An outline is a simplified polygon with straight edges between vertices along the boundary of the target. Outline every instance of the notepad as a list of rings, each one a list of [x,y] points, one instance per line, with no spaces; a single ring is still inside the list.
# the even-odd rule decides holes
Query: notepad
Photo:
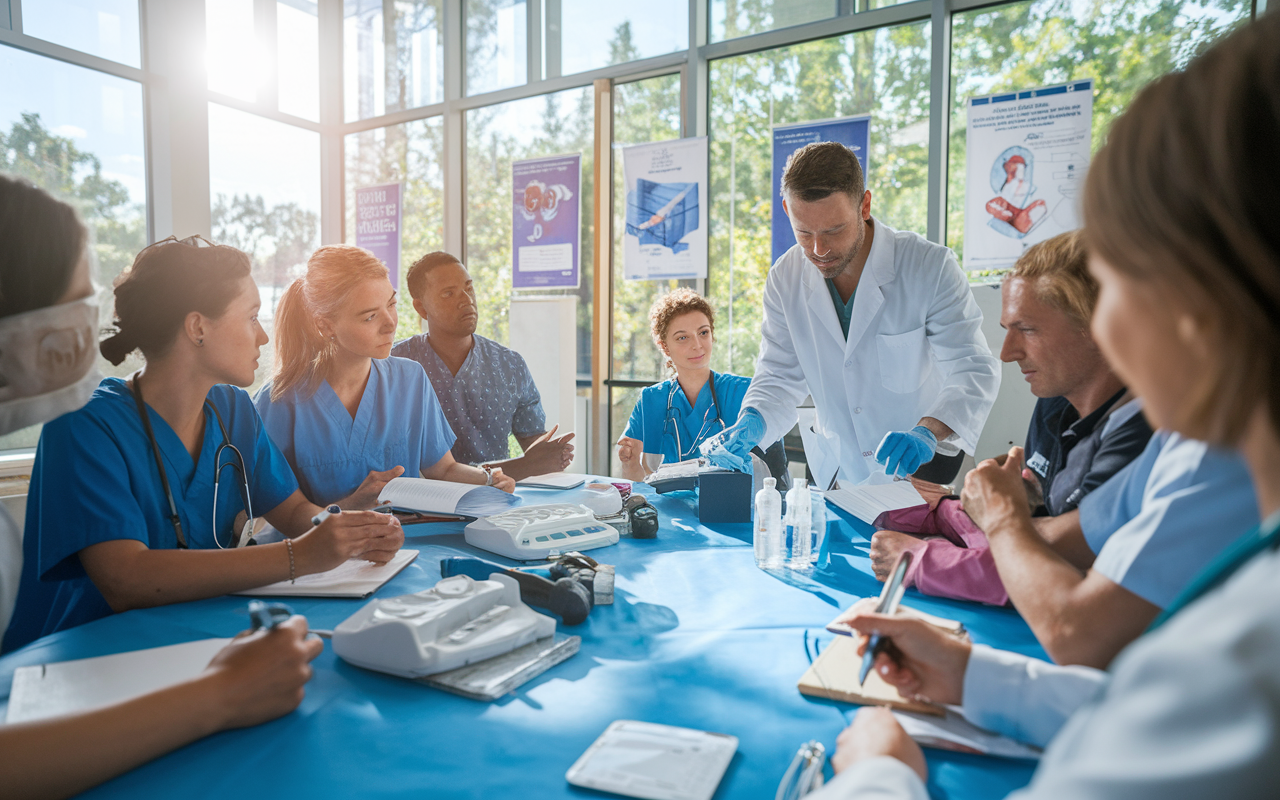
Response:
[[[472,519],[495,515],[521,503],[521,499],[498,488],[420,478],[399,477],[389,481],[380,494],[378,504],[389,504],[395,508],[436,515],[445,514]]]
[[[858,486],[835,489],[824,493],[827,501],[835,504],[855,517],[869,524],[874,524],[876,519],[883,513],[926,504],[925,500],[910,481],[904,480],[890,483]]]
[[[517,485],[530,488],[559,489],[564,490],[576,488],[586,482],[586,475],[559,472],[527,477],[517,481]]]
[[[126,701],[194,678],[201,674],[215,654],[232,640],[224,638],[215,638],[94,658],[23,667],[15,669],[7,714],[7,723],[13,723],[43,719],[69,713],[86,711]]]
[[[238,595],[251,596],[364,598],[368,596],[392,579],[419,555],[419,550],[401,549],[391,561],[383,565],[377,565],[361,559],[352,559],[329,571],[298,577],[293,583],[287,580],[254,589],[233,593]]]

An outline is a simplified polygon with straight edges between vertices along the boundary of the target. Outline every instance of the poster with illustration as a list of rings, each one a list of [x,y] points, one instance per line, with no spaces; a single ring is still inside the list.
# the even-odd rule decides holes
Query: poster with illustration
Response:
[[[512,167],[514,195],[513,200],[512,266],[513,286],[517,289],[542,288],[578,288],[580,278],[580,190],[581,154],[573,154],[513,162]]]
[[[355,193],[356,203],[356,245],[371,252],[387,267],[392,287],[398,287],[402,238],[401,223],[402,208],[400,182],[357,188]]]
[[[1054,86],[973,98],[968,101],[967,176],[963,260],[968,272],[1010,268],[1024,250],[1034,244],[1080,226],[1079,199],[1090,155],[1093,96],[1092,79]]]
[[[813,142],[832,141],[840,142],[850,148],[856,156],[865,176],[868,169],[870,114],[861,116],[777,126],[773,128],[772,182],[772,261],[775,262],[796,243],[790,221],[783,207],[783,199],[781,195],[781,178],[788,158],[798,149]]]
[[[626,216],[624,236],[624,277],[629,280],[678,279],[706,278],[708,257],[705,209],[708,179],[707,137],[696,137],[623,148],[623,158],[626,199]]]

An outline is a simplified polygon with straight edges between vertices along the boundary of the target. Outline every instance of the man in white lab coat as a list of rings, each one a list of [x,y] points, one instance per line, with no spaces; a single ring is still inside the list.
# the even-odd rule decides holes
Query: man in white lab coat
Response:
[[[871,216],[871,200],[857,156],[841,143],[823,142],[803,146],[790,157],[783,174],[781,192],[797,241],[773,266],[766,281],[762,347],[757,367],[737,423],[722,434],[711,460],[725,466],[742,466],[752,446],[770,444],[785,434],[797,420],[797,406],[810,394],[817,411],[813,427],[819,452],[806,452],[813,479],[824,489],[837,478],[844,484],[878,483],[919,472],[918,476],[943,484],[955,477],[963,451],[972,453],[999,389],[1000,371],[981,331],[982,315],[952,251],[914,233],[893,230]]]

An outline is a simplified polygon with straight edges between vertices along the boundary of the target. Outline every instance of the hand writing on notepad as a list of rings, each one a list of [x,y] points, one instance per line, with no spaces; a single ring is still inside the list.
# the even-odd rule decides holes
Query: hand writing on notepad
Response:
[[[858,651],[862,656],[870,634],[877,633],[892,640],[893,653],[880,653],[872,667],[885,682],[895,687],[903,697],[956,706],[962,702],[964,674],[971,650],[969,641],[918,618],[901,615],[889,616],[861,610],[861,604],[857,604],[838,620],[862,633]]]
[[[380,565],[390,561],[403,545],[404,535],[399,521],[393,515],[366,511],[344,511],[327,517],[321,524],[294,540],[294,552],[297,564],[297,575],[304,575],[325,572],[341,565],[352,558],[360,558]]]

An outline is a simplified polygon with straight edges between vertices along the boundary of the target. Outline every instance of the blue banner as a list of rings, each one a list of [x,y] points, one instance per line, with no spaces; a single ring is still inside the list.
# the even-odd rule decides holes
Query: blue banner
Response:
[[[512,162],[513,186],[512,271],[514,288],[577,288],[580,280],[580,186],[581,154]]]
[[[865,176],[869,168],[868,152],[870,116],[864,115],[823,121],[775,126],[773,130],[772,185],[772,261],[775,262],[796,243],[789,220],[784,210],[781,194],[781,178],[788,158],[801,147],[814,142],[835,141],[846,145],[857,155]]]

